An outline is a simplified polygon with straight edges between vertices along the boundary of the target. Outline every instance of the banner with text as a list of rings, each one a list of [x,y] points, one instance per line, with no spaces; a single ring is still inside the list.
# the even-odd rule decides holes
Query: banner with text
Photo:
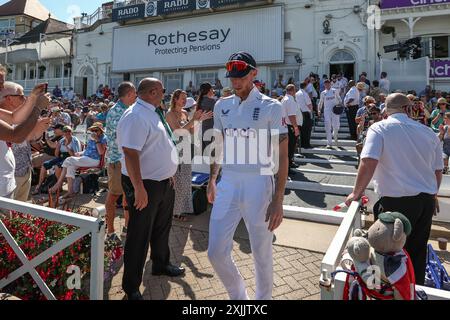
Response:
[[[134,5],[123,7],[113,9],[112,14],[112,22],[134,19],[144,18],[145,16],[146,5],[144,4],[137,4],[139,5]]]
[[[430,64],[431,68],[430,73],[430,77],[433,78],[450,78],[450,60],[440,60],[438,61],[431,61]]]
[[[113,72],[126,72],[197,67],[219,66],[224,65],[231,54],[238,51],[247,51],[254,55],[257,63],[272,63],[283,62],[284,55],[282,6],[273,7],[211,15],[180,20],[175,23],[171,21],[134,26],[115,28],[113,36]]]
[[[381,9],[385,9],[400,8],[409,7],[424,6],[436,4],[441,4],[450,3],[450,0],[382,0],[380,6]]]

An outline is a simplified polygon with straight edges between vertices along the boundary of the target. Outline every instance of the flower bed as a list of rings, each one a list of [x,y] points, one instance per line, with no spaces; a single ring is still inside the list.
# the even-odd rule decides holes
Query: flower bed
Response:
[[[35,268],[41,277],[58,300],[79,300],[88,299],[89,286],[85,285],[89,278],[90,262],[90,234],[75,242],[65,249],[56,254]],[[2,218],[3,222],[30,261],[34,258],[59,241],[76,231],[77,227],[67,225],[17,212],[13,212],[10,217]],[[42,300],[46,299],[30,275],[26,274],[21,277],[1,290],[2,292],[9,293],[24,300]],[[0,280],[15,270],[19,268],[22,264],[4,237],[0,234]],[[108,277],[111,269],[116,261],[121,258],[123,250],[122,245],[118,243],[105,243],[105,276]],[[81,272],[82,284],[80,289],[69,289],[66,283],[72,273],[67,273],[67,268],[73,265],[79,267]],[[89,211],[85,210],[77,213],[89,215]]]

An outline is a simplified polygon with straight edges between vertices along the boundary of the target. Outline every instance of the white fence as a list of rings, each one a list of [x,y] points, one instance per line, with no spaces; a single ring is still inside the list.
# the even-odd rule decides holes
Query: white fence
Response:
[[[8,199],[0,197],[0,209],[5,210],[11,210],[57,222],[78,227],[78,229],[31,260],[29,260],[0,219],[0,234],[3,235],[23,265],[4,278],[0,280],[0,290],[25,274],[29,273],[47,299],[52,300],[56,300],[54,295],[35,269],[39,265],[86,235],[91,234],[91,257],[90,280],[90,300],[103,300],[104,254],[104,237],[105,233],[104,218],[105,211],[104,207],[96,209],[96,217],[91,217],[63,211]]]
[[[321,300],[343,300],[343,294],[346,277],[346,273],[338,273],[333,280],[330,274],[337,270],[341,270],[340,264],[342,255],[348,240],[353,234],[354,230],[362,227],[361,224],[360,203],[354,201],[349,208],[338,230],[325,255],[322,261],[321,268],[320,284],[321,288]],[[421,286],[416,286],[416,287],[424,290],[427,295],[429,300],[450,300],[450,292]]]

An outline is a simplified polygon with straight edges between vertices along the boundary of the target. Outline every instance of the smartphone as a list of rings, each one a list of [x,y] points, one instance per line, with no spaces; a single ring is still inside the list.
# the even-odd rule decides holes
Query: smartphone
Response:
[[[47,93],[48,91],[48,83],[45,83],[45,86],[44,89],[45,87],[44,91],[45,89],[44,93]]]

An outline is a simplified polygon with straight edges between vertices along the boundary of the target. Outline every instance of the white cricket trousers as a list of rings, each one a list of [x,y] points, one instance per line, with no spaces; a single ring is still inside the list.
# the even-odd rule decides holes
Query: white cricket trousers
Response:
[[[274,192],[274,180],[272,176],[265,176],[257,174],[229,172],[224,171],[221,180],[217,186],[216,196],[210,219],[208,257],[215,271],[227,290],[231,300],[245,300],[249,299],[244,281],[232,258],[233,238],[239,222],[243,218],[248,231],[255,269],[256,277],[256,300],[271,300],[273,287],[273,260],[272,249],[273,233],[268,230],[268,225],[265,221],[266,213]]]
[[[340,115],[337,115],[333,113],[332,108],[326,108],[324,111],[324,118],[325,126],[327,141],[329,145],[333,145],[332,144],[333,137],[337,137],[340,126]]]
[[[62,166],[63,168],[67,168],[67,172],[66,177],[73,178],[75,178],[75,175],[77,168],[84,167],[90,167],[94,168],[98,166],[99,164],[99,160],[96,160],[86,156],[83,156],[79,157],[69,157],[63,162]]]

